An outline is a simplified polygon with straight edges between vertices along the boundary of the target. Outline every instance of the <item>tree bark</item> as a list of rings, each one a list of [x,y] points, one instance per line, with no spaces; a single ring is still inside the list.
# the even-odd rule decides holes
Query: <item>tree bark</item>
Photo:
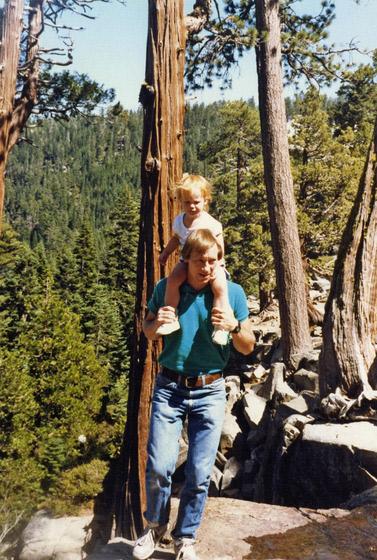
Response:
[[[377,203],[376,199],[377,185],[377,119],[371,144],[354,205],[341,241],[334,271],[329,297],[326,305],[323,329],[323,346],[320,358],[320,385],[322,397],[333,391],[338,387],[351,398],[377,388],[376,344],[377,340]]]
[[[283,351],[284,360],[289,368],[296,368],[302,355],[309,351],[311,347],[304,278],[297,224],[296,209],[290,165],[286,119],[282,80],[279,0],[256,0],[256,20],[259,39],[256,49],[258,78],[259,106],[261,125],[264,168],[271,233],[281,320]]]
[[[8,140],[13,108],[13,104],[16,92],[16,85],[20,51],[20,42],[23,23],[23,10],[24,4],[23,0],[6,0],[3,10],[1,26],[0,49],[0,229],[3,214],[5,190],[4,185],[4,175],[8,153]]]
[[[11,150],[17,141],[37,101],[37,91],[39,71],[39,62],[37,56],[39,48],[39,36],[43,28],[43,0],[30,0],[29,5],[27,44],[24,64],[25,68],[22,91],[16,100],[17,75],[20,56],[20,43],[23,24],[23,12],[24,4],[23,0],[7,0],[4,7],[2,26],[2,34],[0,48],[0,191],[0,228],[3,214],[5,193],[4,176],[8,157]]]
[[[140,214],[141,219],[138,255],[137,287],[134,332],[134,347],[131,366],[127,420],[124,443],[121,471],[124,486],[117,509],[117,533],[134,539],[142,530],[145,505],[145,481],[146,451],[153,384],[158,369],[157,360],[162,344],[148,341],[142,333],[142,326],[147,302],[151,295],[154,286],[162,275],[158,261],[159,252],[166,244],[171,234],[171,226],[176,210],[171,190],[182,176],[183,136],[184,126],[184,94],[183,83],[186,33],[184,23],[183,0],[149,0],[149,14],[146,69],[146,77],[140,93],[140,100],[144,109],[144,124],[141,166],[142,198]]]

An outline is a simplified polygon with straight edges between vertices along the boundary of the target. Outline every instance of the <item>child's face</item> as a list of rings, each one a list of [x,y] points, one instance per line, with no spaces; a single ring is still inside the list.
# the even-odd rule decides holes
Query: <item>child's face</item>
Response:
[[[183,194],[182,203],[182,207],[184,212],[190,216],[193,217],[199,216],[204,209],[206,201],[201,192],[200,189],[194,189],[191,191]]]

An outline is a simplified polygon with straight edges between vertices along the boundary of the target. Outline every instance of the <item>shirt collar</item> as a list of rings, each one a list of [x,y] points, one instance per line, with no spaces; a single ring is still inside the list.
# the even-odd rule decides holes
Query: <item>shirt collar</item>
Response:
[[[211,287],[210,284],[208,284],[203,288],[200,290],[196,290],[187,282],[185,282],[181,287],[182,292],[184,293],[199,294],[203,293],[207,293],[211,291]]]

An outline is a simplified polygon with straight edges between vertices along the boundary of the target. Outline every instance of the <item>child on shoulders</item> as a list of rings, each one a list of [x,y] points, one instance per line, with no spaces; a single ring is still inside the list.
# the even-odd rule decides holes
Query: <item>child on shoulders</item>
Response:
[[[206,179],[198,175],[184,174],[181,182],[176,188],[176,193],[182,207],[183,212],[176,217],[173,223],[173,235],[159,257],[160,264],[164,266],[170,256],[179,246],[181,250],[191,232],[198,229],[209,229],[224,248],[222,225],[205,210],[211,199],[211,185]],[[182,258],[168,277],[165,295],[165,305],[170,306],[177,310],[180,298],[180,286],[187,280],[187,267]],[[227,281],[224,263],[222,260],[217,268],[215,276],[210,283],[214,298],[213,306],[222,309],[229,308]],[[157,330],[155,334],[166,335],[180,329],[178,317],[173,323],[162,324]],[[228,332],[220,329],[215,328],[212,337],[214,343],[222,345],[226,345],[228,341]]]

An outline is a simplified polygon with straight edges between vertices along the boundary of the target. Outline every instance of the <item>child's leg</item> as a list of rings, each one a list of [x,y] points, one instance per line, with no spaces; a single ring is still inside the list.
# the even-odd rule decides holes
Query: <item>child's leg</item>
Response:
[[[179,303],[180,295],[179,289],[181,285],[187,278],[187,265],[183,262],[179,262],[174,268],[167,280],[164,305],[173,307],[176,311]],[[175,331],[180,329],[180,325],[178,319],[177,319],[171,323],[167,323],[160,325],[156,331],[156,334],[163,335],[167,335]]]
[[[175,267],[167,279],[167,282],[165,296],[165,305],[173,307],[177,309],[179,303],[180,295],[179,289],[187,277],[187,265],[183,262],[179,262]]]
[[[222,310],[227,310],[230,306],[228,297],[228,293],[227,280],[225,271],[224,267],[219,266],[216,275],[215,279],[211,283],[211,287],[214,297],[213,302],[213,306],[218,308]],[[215,327],[213,333],[212,338],[214,342],[220,345],[225,345],[228,343],[229,333],[219,327]]]
[[[228,291],[227,280],[225,271],[223,267],[219,266],[216,275],[215,279],[211,283],[211,287],[214,297],[213,302],[213,306],[225,310],[229,308],[230,306],[228,298]]]

